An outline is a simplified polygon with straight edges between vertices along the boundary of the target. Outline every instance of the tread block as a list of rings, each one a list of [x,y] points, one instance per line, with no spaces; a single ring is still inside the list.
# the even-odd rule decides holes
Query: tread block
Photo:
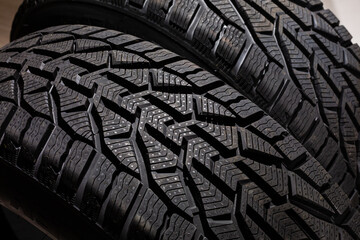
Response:
[[[235,27],[231,25],[227,25],[225,29],[223,28],[224,33],[219,42],[219,44],[216,50],[216,55],[217,55],[223,58],[229,65],[234,66],[236,62],[238,57],[241,53],[243,49],[245,46],[247,40],[246,36],[243,31],[242,31]]]
[[[173,122],[173,117],[172,117],[167,113],[163,112],[162,110],[155,106],[147,106],[143,108],[141,108],[142,110],[140,118],[139,129],[142,130],[148,128],[146,127],[151,127],[157,130],[162,133],[165,131],[167,124]]]
[[[146,88],[149,83],[149,70],[147,69],[112,69],[108,71],[108,73],[107,77],[117,84],[121,82],[122,86],[133,93],[139,92],[140,90]],[[103,86],[108,86],[104,82]],[[101,81],[96,81],[99,82]]]
[[[357,44],[352,44],[348,49],[357,59],[358,60],[360,61],[360,46]]]
[[[243,182],[249,181],[249,179],[236,165],[236,163],[244,159],[243,158],[239,156],[231,158],[221,159],[215,162],[213,173],[217,176],[229,186],[233,191],[237,191],[238,185],[242,183]]]
[[[319,45],[324,47],[324,51],[325,49],[336,61],[339,64],[344,62],[344,53],[343,55],[344,48],[339,44],[337,44],[333,42],[318,34],[313,35],[318,39]]]
[[[350,238],[343,229],[340,228],[335,225],[328,222],[315,217],[309,213],[297,207],[292,208],[296,214],[311,230],[314,234],[314,235],[320,239],[325,238],[323,239],[327,239],[331,238],[336,235],[336,233],[341,236],[345,236],[348,238]]]
[[[170,219],[168,228],[167,228],[162,237],[162,239],[166,240],[175,239],[195,239],[194,236],[196,231],[196,227],[191,223],[180,216],[176,214],[173,214]]]
[[[209,225],[216,236],[217,238],[222,239],[235,239],[242,235],[241,233],[238,229],[234,224],[234,221],[230,220],[209,220],[208,219]]]
[[[331,179],[331,177],[321,165],[319,162],[314,159],[315,158],[309,157],[306,162],[296,169],[295,172],[306,179],[310,181],[310,183],[318,189],[322,188],[324,185],[328,184]]]
[[[317,95],[315,91],[314,84],[313,84],[311,79],[312,77],[309,71],[303,72],[305,71],[300,71],[294,70],[294,74],[297,80],[301,86],[301,88],[304,94],[306,95],[313,105],[315,105],[318,103],[318,99]]]
[[[270,207],[268,210],[268,216],[270,220],[269,223],[273,228],[275,231],[279,233],[282,238],[286,239],[290,237],[290,236],[296,238],[294,239],[298,239],[307,238],[306,234],[303,229],[301,229],[297,223],[288,215],[287,211],[295,207],[291,204],[288,203],[283,205]]]
[[[306,150],[293,136],[289,135],[288,137],[287,135],[284,139],[277,142],[276,145],[283,154],[285,154],[286,158],[287,158],[292,162],[297,161],[306,155]]]
[[[81,52],[99,50],[103,50],[110,49],[110,45],[107,44],[101,41],[88,39],[77,39],[75,42],[75,48],[76,52]]]
[[[244,24],[238,12],[233,6],[233,4],[228,1],[220,0],[210,0],[211,4],[212,4],[222,13],[222,17],[223,17],[228,21],[233,22],[238,28],[243,29],[245,28]]]
[[[278,66],[274,63],[270,63],[266,72],[263,78],[258,84],[256,90],[269,104],[273,102],[278,95],[280,90],[283,85],[286,78],[286,75],[284,71]]]
[[[358,140],[358,135],[359,135],[355,127],[353,122],[350,117],[347,111],[343,111],[342,114],[340,121],[340,128],[342,131],[343,136],[345,141],[348,142],[354,142]]]
[[[177,87],[190,88],[191,86],[188,82],[178,76],[161,70],[151,69],[150,71],[152,78],[153,84],[155,88],[164,89],[172,87]]]
[[[99,52],[95,52],[83,53],[73,54],[71,57],[71,59],[79,61],[86,66],[90,66],[94,68],[105,67],[107,64],[109,56],[109,52],[107,51],[97,51]]]
[[[330,25],[334,26],[338,25],[340,21],[339,20],[334,14],[331,10],[327,9],[326,9],[319,11],[319,15],[325,19]]]
[[[200,173],[193,168],[190,173],[196,186],[201,198],[206,216],[210,218],[218,216],[230,214],[232,211],[233,206],[233,202],[227,197],[214,185]]]
[[[148,42],[143,41],[128,45],[124,48],[129,50],[136,51],[138,53],[143,53],[156,50],[159,49],[159,46],[153,43],[149,42]]]
[[[21,148],[20,149],[22,139],[24,135],[28,125],[31,120],[31,116],[26,111],[21,108],[11,108],[11,105],[6,104],[4,110],[4,114],[7,109],[10,116],[2,119],[2,124],[1,128],[0,145],[0,158],[4,159],[12,164],[16,164],[18,159]],[[4,104],[1,105],[4,106]]]
[[[17,109],[12,119],[8,125],[5,131],[5,135],[15,144],[19,146],[27,128],[27,126],[31,118],[30,114],[25,111],[25,110],[21,108],[17,108]]]
[[[61,170],[61,168],[64,162],[70,148],[72,141],[71,137],[64,131],[58,127],[55,127],[43,151],[41,162],[37,175],[37,178],[44,184],[50,188],[54,187],[57,179]]]
[[[102,76],[94,76],[88,75],[90,76],[84,76],[80,79],[80,83],[84,86],[85,86],[89,89],[96,89],[96,84],[99,95],[103,98],[112,102],[120,102],[121,98],[120,95],[123,94],[127,93],[128,91],[125,87],[121,86],[117,83]],[[81,81],[84,80],[84,83]]]
[[[322,33],[327,34],[333,37],[338,38],[339,36],[335,30],[323,19],[319,16],[315,14],[312,14],[313,22],[313,29]]]
[[[258,153],[263,154],[268,157],[273,157],[277,158],[282,159],[282,156],[272,147],[270,143],[267,142],[258,136],[251,132],[245,129],[240,129],[241,140],[241,144],[243,151],[248,151],[254,153]]]
[[[62,117],[73,130],[75,133],[87,139],[92,140],[93,136],[93,133],[90,126],[91,126],[88,113],[85,111],[79,112],[81,111],[78,111],[74,112],[66,113],[62,113]]]
[[[37,54],[33,52],[25,52],[22,54],[17,54],[13,56],[9,59],[8,58],[7,63],[9,63],[18,68],[21,68],[25,66],[26,64],[26,67],[32,67],[35,69],[40,69],[44,63],[45,62],[51,60],[51,57]]]
[[[351,196],[351,194],[356,185],[356,178],[354,178],[353,174],[352,174],[348,172],[344,174],[346,175],[345,176],[343,180],[343,181],[340,186],[343,191],[349,196]]]
[[[41,37],[36,35],[32,35],[34,36],[29,37],[29,39],[24,40],[20,40],[9,46],[7,46],[7,50],[13,49],[17,49],[22,50],[27,49],[31,47],[35,46],[39,44],[41,40]]]
[[[342,24],[341,26],[339,26],[335,27],[335,30],[340,37],[343,42],[346,42],[351,41],[352,37],[353,38],[351,34],[348,31]]]
[[[0,82],[8,80],[13,78],[13,77],[16,73],[17,72],[16,69],[2,68],[0,70]],[[10,59],[12,55],[16,55],[16,52],[2,52],[1,56],[0,57],[0,61],[1,63],[5,63]]]
[[[264,116],[259,120],[251,124],[251,126],[257,130],[259,134],[263,135],[264,136],[269,139],[273,139],[279,137],[280,137],[284,134],[286,134],[286,130],[280,126],[280,124],[270,117],[268,116]],[[296,140],[294,138],[294,145]]]
[[[86,180],[86,186],[83,194],[82,202],[80,207],[85,214],[89,216],[95,220],[97,219],[107,190],[111,187],[113,175],[115,174],[116,168],[114,164],[103,155],[98,156],[92,161],[96,161],[93,167],[89,172],[88,178]]]
[[[339,106],[339,100],[335,93],[329,86],[329,85],[321,75],[319,74],[317,78],[315,80],[315,86],[317,90],[319,98],[325,108],[330,108],[328,109],[340,107]]]
[[[276,100],[270,113],[274,118],[280,122],[280,124],[285,124],[294,114],[300,103],[301,99],[301,95],[300,91],[296,88],[295,84],[291,82],[288,82],[288,83],[278,99]]]
[[[356,145],[353,143],[344,143],[344,145],[346,152],[349,163],[350,166],[353,173],[355,173],[357,171],[358,167],[357,163],[358,161],[356,157],[357,156],[357,152]]]
[[[350,204],[350,200],[346,197],[346,193],[335,183],[336,184],[331,185],[331,187],[324,191],[323,195],[329,202],[337,213],[341,215],[349,208]]]
[[[170,24],[174,25],[175,27],[179,28],[180,31],[185,32],[186,32],[190,25],[193,18],[197,11],[199,7],[199,5],[198,0],[185,0],[181,1],[175,1],[174,4],[169,13],[169,18]]]
[[[67,25],[51,27],[40,31],[42,32],[40,33],[46,33],[46,34],[50,33],[59,32],[61,33],[66,32],[70,32],[70,33],[76,30],[80,30],[85,27],[83,26],[85,25],[75,24],[73,25]]]
[[[274,191],[276,195],[282,196],[286,196],[289,192],[288,184],[288,179],[287,175],[288,173],[286,169],[277,168],[275,165],[271,165],[271,166],[256,162],[250,159],[246,159],[242,162],[257,175],[257,177],[261,178],[261,181],[265,182],[271,187],[271,191]]]
[[[120,33],[114,30],[105,29],[101,29],[103,30],[99,32],[96,32],[90,35],[90,37],[99,39],[106,40],[106,39],[120,35]]]
[[[280,44],[286,59],[288,61],[292,68],[304,69],[308,69],[310,68],[310,64],[307,58],[306,57],[302,52],[295,44],[295,43],[290,40],[286,35],[282,35],[280,40]]]
[[[357,72],[358,74],[360,71],[360,61],[355,58],[347,49],[344,49],[344,63],[346,67]]]
[[[13,114],[15,113],[16,109],[15,110],[15,105],[9,102],[1,101],[0,102],[0,110],[1,108],[0,117],[0,139],[1,139],[4,132],[11,119]]]
[[[272,201],[267,194],[254,183],[248,183],[243,185],[241,189],[241,203],[239,211],[244,220],[245,224],[247,225],[249,230],[250,230],[251,236],[257,237],[265,239],[270,239],[261,228],[253,218],[249,212],[252,210],[258,215],[263,218],[265,218],[267,209],[266,210],[265,205],[270,203]]]
[[[157,62],[158,63],[168,61],[180,56],[166,49],[158,49],[158,50],[151,52],[145,53],[145,55],[153,61]]]
[[[135,151],[131,142],[132,141],[121,139],[106,139],[105,142],[108,147],[117,158],[122,165],[135,172],[135,173],[139,173],[138,164]]]
[[[17,87],[14,80],[10,80],[6,81],[0,82],[0,99],[4,99],[11,100],[15,102],[17,97]]]
[[[178,156],[165,146],[146,133],[142,133],[142,139],[146,148],[148,155],[151,170],[154,171],[160,171],[164,169],[173,168],[178,164]]]
[[[191,82],[190,84],[200,89],[206,89],[206,87],[217,85],[222,85],[222,84],[219,78],[208,72],[204,71],[200,71],[200,72],[193,74],[189,74],[186,79],[187,79]]]
[[[333,159],[338,152],[338,143],[335,142],[333,138],[329,137],[327,140],[327,141],[323,147],[320,154],[317,158],[318,161],[326,168]],[[339,161],[341,161],[340,158]]]
[[[97,110],[102,121],[102,128],[104,137],[107,138],[122,135],[130,135],[132,127],[130,122],[118,114],[117,114],[104,106],[102,103],[97,106]]]
[[[314,130],[313,129],[313,133],[310,138],[308,138],[304,144],[304,145],[309,152],[316,155],[319,151],[325,142],[329,135],[327,129],[322,121],[323,120],[319,120]]]
[[[81,80],[81,76],[87,73],[87,71],[85,68],[75,65],[71,64],[63,67],[60,69],[62,77],[63,77],[62,81],[57,82],[56,80],[55,85],[57,92],[60,98],[60,107],[61,105],[63,111],[66,111],[72,109],[70,108],[78,107],[82,107],[85,105],[86,99],[84,95],[69,87],[65,85],[64,81],[65,79],[70,82],[78,84]]]
[[[290,16],[281,12],[279,12],[277,17],[276,24],[277,24],[275,29],[279,32],[279,33],[281,33],[274,37],[279,38],[281,37],[279,36],[285,32],[289,34],[288,36],[291,37],[296,37],[298,31],[300,34],[305,33],[301,31],[301,27],[302,23],[296,20]]]
[[[134,206],[134,202],[137,197],[143,197],[140,195],[138,195],[141,187],[141,183],[139,180],[124,172],[121,172],[115,179],[112,187],[109,193],[108,202],[105,208],[103,227],[115,235],[120,235],[120,232],[130,211]]]
[[[237,78],[241,87],[243,87],[246,92],[248,92],[258,81],[258,80],[261,76],[262,72],[265,68],[268,60],[264,52],[256,45],[254,45],[253,44],[240,68],[239,72],[237,74]]]
[[[197,105],[197,111],[200,116],[215,117],[220,117],[224,119],[229,118],[235,118],[235,116],[228,110],[222,105],[207,98],[202,96],[201,97],[196,96],[195,98]]]
[[[269,56],[270,54],[270,59],[272,58],[281,66],[285,66],[285,63],[282,54],[281,50],[278,45],[276,38],[274,36],[270,36],[266,34],[264,34],[258,33],[257,35],[262,45],[267,49]],[[283,16],[282,18],[283,14],[280,17],[282,20]]]
[[[273,28],[273,23],[259,12],[243,0],[241,0],[237,2],[240,6],[240,11],[245,14],[247,18],[255,32],[272,32]]]
[[[156,183],[166,195],[172,203],[186,213],[191,216],[192,215],[192,211],[191,211],[189,202],[188,202],[184,187],[181,181],[179,174],[175,173],[169,174],[171,173],[160,173],[152,172],[152,176]]]
[[[143,239],[145,238],[150,239],[154,239],[160,234],[160,230],[163,224],[163,221],[168,210],[166,206],[159,198],[154,192],[149,189],[147,189],[138,208],[134,217],[131,222],[128,233],[129,234],[136,239]],[[144,231],[145,227],[149,231]]]
[[[74,35],[63,33],[52,33],[50,34],[43,34],[41,42],[42,44],[46,44],[55,42],[67,40],[75,38],[72,36]]]
[[[140,56],[132,53],[124,52],[126,51],[113,50],[112,52],[111,50],[112,61],[113,62],[111,62],[113,66],[120,66],[127,65],[131,66],[137,64],[149,65],[149,63],[147,60]]]
[[[197,122],[198,121],[188,121],[186,122],[180,123],[176,123],[172,125],[170,125],[167,129],[166,136],[179,146],[181,146],[185,138],[191,139],[192,136],[196,136],[196,135],[193,131],[189,129],[189,126],[195,125]]]
[[[224,85],[224,86],[219,87],[209,91],[209,94],[211,94],[211,96],[215,98],[219,101],[227,105],[227,103],[235,100],[239,98],[244,98],[238,91],[233,88],[229,86]]]
[[[66,196],[71,198],[76,191],[81,182],[84,175],[87,170],[87,167],[93,159],[95,154],[94,149],[90,146],[85,143],[79,141],[75,141],[72,146],[69,154],[66,158],[62,172],[60,183],[62,188],[61,190]]]
[[[93,26],[82,26],[79,28],[75,29],[71,31],[72,34],[84,36],[92,34],[101,30],[102,30],[102,28]]]
[[[316,108],[312,107],[310,103],[306,101],[304,101],[300,110],[296,113],[296,117],[293,119],[289,125],[289,127],[295,136],[298,136],[299,140],[303,141],[317,120]]]
[[[164,21],[170,9],[173,5],[173,1],[171,0],[160,1],[154,0],[150,0],[148,4],[148,8],[147,15],[148,15],[150,19],[157,21]]]
[[[42,118],[35,117],[33,118],[29,127],[27,131],[25,132],[22,143],[18,162],[17,163],[19,167],[25,170],[32,171],[35,164],[38,160],[39,155],[47,141],[54,127],[50,122]]]
[[[143,92],[130,95],[123,98],[121,100],[120,106],[128,111],[132,114],[135,114],[138,107],[144,106],[145,107],[150,105],[149,101],[145,100],[143,97],[150,95],[152,93],[149,91],[145,91],[147,92]]]
[[[297,18],[300,21],[306,26],[311,26],[313,22],[312,21],[312,15],[311,11],[307,8],[300,6],[296,3],[292,3],[291,1],[285,0],[280,0],[281,4],[290,10],[296,16],[293,18]],[[317,4],[321,4],[322,3],[318,0],[306,0],[307,4],[313,6]]]
[[[237,130],[235,126],[224,126],[215,124],[207,123],[199,123],[196,125],[213,137],[217,141],[223,145],[226,149],[230,150],[234,150],[238,148],[238,135]]]
[[[171,70],[176,72],[180,74],[185,74],[192,73],[196,70],[198,70],[198,67],[193,63],[187,60],[181,60],[179,61],[178,61],[165,65],[165,68],[171,69]],[[206,71],[201,71],[202,74],[210,75],[214,76],[212,74],[208,74]],[[200,73],[199,71],[198,75]]]
[[[49,80],[46,79],[40,76],[38,76],[29,72],[26,72],[21,75],[23,80],[24,85],[23,86],[23,90],[24,94],[31,94],[31,93],[39,91],[43,89],[47,89],[50,87]]]
[[[73,40],[70,40],[66,41],[62,41],[54,43],[47,43],[49,44],[34,47],[35,50],[40,50],[43,52],[52,53],[60,55],[70,53],[73,51],[73,46],[74,42]]]
[[[41,93],[37,93],[24,95],[24,100],[36,111],[50,117],[51,116],[50,107],[49,96],[47,92],[39,92]]]
[[[121,35],[113,37],[107,39],[108,42],[117,46],[128,44],[132,42],[136,42],[141,40],[140,39],[134,36],[126,34],[121,34]]]
[[[236,103],[234,103],[229,106],[240,118],[245,119],[252,117],[255,115],[260,113],[261,111],[256,104],[247,99],[243,99]]]
[[[307,202],[303,204],[312,204],[316,205],[316,208],[320,208],[332,214],[334,214],[334,210],[332,208],[328,203],[321,195],[321,194],[308,183],[303,179],[294,173],[291,173],[290,175],[291,191],[291,195],[295,198],[301,201]]]
[[[192,114],[194,110],[193,100],[193,96],[192,94],[172,93],[157,92],[153,92],[152,95],[164,103],[168,105],[173,109],[178,112],[178,114],[184,116]]]
[[[198,24],[196,27],[193,38],[197,42],[205,47],[205,49],[212,49],[217,39],[217,37],[220,33],[222,31],[223,21],[216,13],[210,10],[206,11],[204,11],[201,16]]]
[[[213,163],[215,159],[219,158],[219,151],[218,151],[203,139],[201,138],[196,138],[189,141],[188,142],[187,147],[186,160],[185,160],[187,165],[190,165],[194,160],[202,165],[212,172],[213,172],[213,168],[214,164]]]
[[[339,122],[339,116],[337,112],[338,111],[333,111],[326,109],[324,111],[327,118],[329,124],[329,128],[332,133],[339,139],[339,127],[340,129]]]
[[[343,179],[344,175],[344,171],[347,170],[348,167],[346,161],[342,160],[345,158],[341,155],[343,154],[339,154],[334,162],[334,164],[329,167],[328,171],[334,181],[335,182],[339,182]]]

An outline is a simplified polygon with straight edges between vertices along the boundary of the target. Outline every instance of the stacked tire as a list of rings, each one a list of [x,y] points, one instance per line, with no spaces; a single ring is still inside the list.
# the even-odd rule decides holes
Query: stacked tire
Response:
[[[359,189],[358,176],[360,73],[360,47],[351,43],[351,36],[330,11],[323,9],[320,1],[260,0],[179,0],[79,1],[55,0],[33,1],[24,1],[14,20],[11,43],[0,50],[0,203],[23,217],[55,239],[360,239]]]

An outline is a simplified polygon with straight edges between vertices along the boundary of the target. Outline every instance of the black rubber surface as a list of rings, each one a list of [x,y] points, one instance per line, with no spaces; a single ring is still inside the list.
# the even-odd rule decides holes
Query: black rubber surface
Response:
[[[360,117],[359,112],[360,47],[351,43],[351,36],[330,11],[323,9],[321,1],[317,0],[143,0],[98,1],[94,0],[51,0],[37,1],[29,0],[21,7],[14,22],[12,37],[14,39],[28,32],[62,23],[88,23],[122,30],[156,42],[201,64],[209,70],[226,79],[229,84],[241,91],[293,134],[322,165],[328,170],[335,180],[349,196],[358,195],[354,191],[358,174]]]
[[[0,57],[0,149],[1,179],[0,198],[5,206],[15,205],[23,215],[53,235],[74,233],[75,238],[114,239],[352,239],[360,239],[358,200],[356,196],[350,199],[318,161],[289,133],[253,103],[223,81],[192,63],[161,47],[133,36],[102,28],[78,25],[70,25],[50,28],[24,37],[3,48]],[[89,236],[79,237],[79,231]]]

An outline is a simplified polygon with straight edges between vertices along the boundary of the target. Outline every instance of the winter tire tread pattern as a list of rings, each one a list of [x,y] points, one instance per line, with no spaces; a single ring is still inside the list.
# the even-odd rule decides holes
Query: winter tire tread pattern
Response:
[[[231,85],[239,90],[292,133],[327,170],[350,198],[356,193],[356,184],[358,172],[359,154],[360,107],[359,103],[360,93],[359,83],[360,75],[360,47],[351,43],[351,36],[331,11],[323,9],[321,0],[274,0],[270,1],[256,0],[125,0],[116,1],[102,0],[88,2],[118,10],[122,13],[138,18],[169,35],[198,55],[212,69],[216,69]],[[63,0],[39,2],[31,0],[24,2],[13,25],[22,30],[28,22],[20,23],[26,14],[31,15],[31,11],[48,3],[67,2]],[[89,19],[78,19],[79,23]]]
[[[350,198],[329,173],[295,138],[255,104],[219,78],[169,51],[131,35],[98,27],[79,25],[66,25],[45,29],[18,39],[0,51],[0,158],[41,183],[104,230],[110,238],[119,239],[281,239],[360,239],[358,203],[356,196]]]

